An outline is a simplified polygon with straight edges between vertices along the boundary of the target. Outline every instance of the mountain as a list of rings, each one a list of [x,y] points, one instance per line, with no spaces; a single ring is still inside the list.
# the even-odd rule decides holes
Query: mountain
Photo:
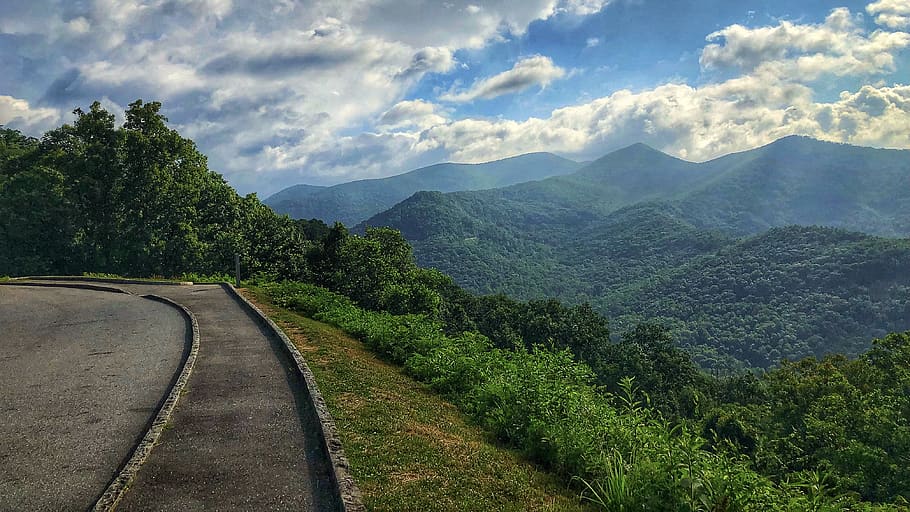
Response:
[[[320,191],[324,190],[329,187],[304,184],[298,184],[284,189],[270,196],[268,200],[276,204],[298,200],[312,195]]]
[[[281,191],[263,201],[278,213],[306,219],[317,218],[329,223],[340,221],[348,225],[354,225],[396,204],[418,191],[427,190],[446,192],[489,189],[566,174],[578,170],[582,164],[547,153],[533,153],[482,164],[461,164],[447,163],[430,166],[387,178],[362,180],[328,187],[316,187],[308,185],[297,185]]]
[[[724,170],[710,183],[678,203],[696,225],[709,228],[720,228],[735,234],[754,234],[775,226],[798,225],[821,225],[838,227],[885,236],[910,236],[910,151],[865,148],[819,141],[796,136],[783,139],[759,149],[725,158],[706,164],[720,167]]]
[[[398,228],[413,245],[419,263],[452,275],[458,283],[477,293],[506,293],[525,299],[555,296],[572,303],[590,302],[613,319],[618,333],[643,319],[656,318],[674,327],[677,339],[709,366],[768,366],[780,356],[793,358],[835,350],[858,353],[870,335],[888,328],[910,328],[910,318],[898,275],[910,249],[904,242],[891,243],[868,235],[910,236],[910,151],[876,150],[791,137],[757,149],[702,163],[685,162],[640,144],[606,155],[572,174],[493,190],[454,193],[420,192],[362,224]],[[743,302],[733,289],[740,274],[774,291],[775,296]],[[883,281],[871,291],[855,270],[862,260],[877,261]],[[801,272],[819,272],[831,280],[807,282],[793,277]],[[841,227],[839,231],[801,231],[791,225]],[[751,352],[739,345],[762,347]],[[782,335],[776,348],[770,339]],[[711,281],[722,272],[727,279]]]

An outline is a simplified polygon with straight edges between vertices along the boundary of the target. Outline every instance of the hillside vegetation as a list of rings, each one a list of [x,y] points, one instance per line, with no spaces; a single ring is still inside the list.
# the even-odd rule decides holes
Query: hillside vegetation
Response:
[[[392,206],[419,191],[436,191],[447,192],[495,188],[570,173],[580,168],[581,164],[547,153],[533,153],[481,164],[466,164],[444,163],[418,169],[402,174],[385,178],[361,180],[328,187],[319,187],[308,185],[296,185],[283,190],[265,199],[264,203],[280,214],[286,214],[298,219],[318,219],[328,223],[337,221],[350,225],[355,225]]]
[[[305,356],[334,420],[365,504],[369,510],[397,512],[404,510],[439,511],[521,511],[579,512],[597,510],[579,501],[577,495],[560,479],[523,459],[519,454],[493,443],[482,429],[425,385],[404,375],[399,368],[384,361],[358,341],[338,329],[285,310],[267,306],[267,295],[261,291],[254,291],[254,299],[284,330]]]
[[[793,225],[828,226],[888,236],[909,235],[910,152],[861,148],[791,137],[762,148],[701,164],[684,162],[639,144],[617,151],[570,175],[493,190],[447,194],[419,193],[363,224],[399,229],[414,246],[418,262],[453,276],[457,283],[477,293],[505,293],[527,299],[554,296],[573,303],[589,303],[616,320],[620,332],[642,319],[655,319],[671,327],[679,342],[692,350],[702,364],[716,368],[767,367],[780,361],[836,351],[857,354],[867,347],[866,335],[910,327],[904,266],[910,245],[862,234],[820,229],[769,229]]]

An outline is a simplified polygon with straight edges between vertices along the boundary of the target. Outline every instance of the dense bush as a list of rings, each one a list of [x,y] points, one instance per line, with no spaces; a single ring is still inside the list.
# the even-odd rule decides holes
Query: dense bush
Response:
[[[733,446],[716,439],[712,442],[685,422],[673,423],[645,403],[632,378],[623,378],[616,393],[606,393],[595,384],[595,375],[589,367],[574,360],[571,352],[535,347],[529,350],[517,345],[513,350],[497,348],[487,337],[473,332],[448,337],[438,323],[423,315],[394,315],[363,310],[342,296],[314,286],[297,283],[269,283],[261,286],[275,304],[293,309],[336,326],[356,336],[381,355],[404,366],[408,373],[444,394],[500,440],[523,450],[528,456],[563,475],[582,479],[586,496],[610,510],[839,510],[859,503],[849,496],[838,496],[825,477],[811,470],[790,471],[777,482],[756,473],[747,457],[737,455]]]

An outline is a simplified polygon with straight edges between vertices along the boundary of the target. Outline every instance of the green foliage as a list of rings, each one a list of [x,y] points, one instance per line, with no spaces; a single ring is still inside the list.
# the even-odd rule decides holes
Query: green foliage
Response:
[[[855,356],[866,349],[868,338],[907,328],[910,317],[910,241],[882,239],[828,228],[775,228],[765,234],[739,242],[712,255],[691,262],[653,281],[620,289],[605,308],[621,329],[627,329],[644,319],[661,319],[672,328],[676,340],[691,351],[703,366],[725,367],[731,359],[750,367],[768,368],[785,359],[795,360],[810,355],[820,356],[835,352]]]
[[[177,277],[181,281],[196,283],[221,283],[225,282],[229,283],[233,283],[236,277],[226,273],[205,275],[197,273],[184,273]]]
[[[367,309],[382,310],[397,314],[418,313],[437,317],[441,314],[442,298],[438,290],[452,286],[451,279],[436,271],[417,267],[410,246],[398,231],[387,229],[369,229],[363,237],[351,235],[342,224],[336,223],[327,233],[322,241],[305,254],[315,282],[351,298],[354,302]]]
[[[320,223],[300,222],[277,216],[254,196],[239,197],[219,175],[208,170],[205,156],[198,152],[193,142],[169,128],[158,103],[137,101],[129,105],[123,127],[115,127],[115,118],[95,101],[88,111],[75,109],[75,122],[50,131],[37,141],[10,130],[0,129],[0,273],[15,275],[97,272],[136,276],[178,276],[186,272],[206,275],[232,273],[234,253],[241,255],[244,277],[261,272],[304,280],[310,276],[303,257],[312,236],[320,234]]]
[[[293,309],[349,331],[383,356],[404,366],[408,373],[444,394],[500,440],[517,447],[533,459],[567,477],[576,477],[585,481],[585,496],[609,510],[837,510],[858,504],[853,497],[841,496],[818,474],[794,471],[777,483],[754,472],[748,460],[725,448],[725,443],[711,443],[685,423],[671,423],[643,401],[633,378],[622,378],[615,394],[606,394],[594,385],[595,376],[590,368],[575,361],[571,353],[540,348],[509,350],[497,349],[489,339],[477,333],[445,336],[440,325],[421,315],[393,315],[363,310],[341,295],[314,286],[297,283],[270,283],[260,287],[275,304]],[[661,344],[665,339],[651,327],[643,327],[627,343]],[[893,341],[882,350],[895,350]]]
[[[610,154],[575,173],[499,189],[446,194],[420,193],[367,221],[366,225],[395,227],[413,244],[419,264],[441,270],[470,291],[486,294],[502,293],[527,300],[553,296],[570,304],[588,303],[613,321],[613,331],[625,332],[642,321],[661,321],[701,365],[725,372],[774,366],[781,360],[842,351],[853,356],[867,348],[867,339],[910,326],[906,264],[910,256],[910,243],[817,228],[766,230],[795,224],[831,226],[890,236],[910,236],[910,196],[905,185],[910,173],[908,152],[853,147],[789,137],[760,149],[700,164],[684,162],[639,145]]]
[[[910,333],[889,335],[873,342],[873,348],[854,361],[838,355],[784,363],[782,367],[765,374],[760,381],[761,391],[754,396],[746,397],[737,405],[727,405],[709,415],[704,428],[722,438],[734,441],[744,453],[751,455],[759,469],[780,479],[797,472],[826,468],[829,472],[829,484],[838,489],[855,493],[867,500],[882,502],[897,502],[910,499],[910,367]]]
[[[841,351],[854,356],[868,347],[868,337],[906,328],[910,319],[910,278],[904,270],[910,262],[910,241],[885,239],[827,228],[781,228],[739,241],[699,229],[680,218],[682,211],[668,206],[644,204],[615,211],[601,220],[523,223],[520,202],[499,203],[491,199],[466,206],[475,196],[450,195],[413,197],[407,211],[413,221],[422,207],[430,209],[415,220],[426,219],[431,225],[406,226],[397,220],[389,224],[403,227],[403,234],[413,241],[418,261],[452,275],[458,283],[478,293],[502,292],[521,297],[555,296],[569,303],[588,303],[613,321],[613,331],[624,332],[643,321],[657,321],[669,327],[678,343],[694,355],[701,366],[728,372],[746,368],[766,368],[788,359]],[[494,212],[500,204],[514,218],[502,219]],[[541,205],[540,210],[558,207]]]

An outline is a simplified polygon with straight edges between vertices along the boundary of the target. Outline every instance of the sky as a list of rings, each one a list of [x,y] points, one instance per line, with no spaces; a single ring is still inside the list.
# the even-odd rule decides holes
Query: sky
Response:
[[[242,193],[256,192],[262,198],[295,183],[329,185],[358,179],[388,176],[442,161],[483,162],[534,151],[547,151],[578,160],[590,160],[638,141],[693,162],[760,146],[791,134],[867,146],[910,149],[910,0],[840,1],[814,0],[467,0],[0,0],[0,124],[36,136],[73,119],[72,110],[98,101],[121,120],[124,108],[134,100],[160,101],[172,127],[195,142],[217,172]]]

